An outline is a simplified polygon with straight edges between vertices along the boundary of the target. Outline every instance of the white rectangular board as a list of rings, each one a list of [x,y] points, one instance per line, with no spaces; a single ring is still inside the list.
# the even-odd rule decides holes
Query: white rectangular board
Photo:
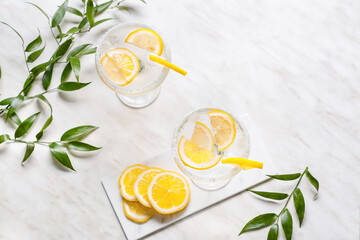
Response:
[[[102,184],[124,232],[128,240],[134,240],[142,238],[165,227],[221,201],[246,190],[251,187],[267,180],[266,174],[275,174],[277,171],[266,150],[266,148],[257,132],[253,123],[248,115],[244,115],[239,118],[245,125],[249,133],[251,149],[249,159],[263,162],[263,169],[254,169],[242,171],[238,174],[225,186],[219,190],[211,191],[204,190],[198,187],[188,178],[191,191],[191,197],[188,206],[182,211],[174,214],[166,215],[156,214],[147,222],[139,224],[127,219],[123,211],[122,204],[122,198],[120,194],[118,182],[119,177],[124,169],[120,169],[114,174],[103,179]],[[171,155],[171,151],[169,150],[141,163],[149,167],[158,167],[177,172],[185,176],[177,166]]]

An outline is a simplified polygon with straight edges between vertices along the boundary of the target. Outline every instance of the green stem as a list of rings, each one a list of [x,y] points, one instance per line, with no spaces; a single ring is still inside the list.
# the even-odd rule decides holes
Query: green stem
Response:
[[[41,140],[33,141],[26,141],[18,139],[10,139],[9,142],[16,143],[14,142],[24,143],[29,144],[27,143],[38,144],[45,145],[49,145],[54,142],[39,141]],[[59,144],[66,143],[65,141],[64,141],[54,141],[57,143],[61,143]]]
[[[280,212],[277,217],[276,223],[278,223],[279,217],[282,214],[286,208],[290,200],[293,195],[295,190],[296,190],[300,183],[305,173],[307,172],[308,168],[307,166],[306,168],[301,175],[295,187],[291,193],[288,197],[288,198],[284,206]]]

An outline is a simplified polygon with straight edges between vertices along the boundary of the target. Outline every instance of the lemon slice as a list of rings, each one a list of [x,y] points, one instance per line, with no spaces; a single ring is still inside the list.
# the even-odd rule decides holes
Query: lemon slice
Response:
[[[211,151],[213,150],[214,144],[214,139],[210,129],[204,124],[200,122],[196,121],[195,123],[195,127],[191,138],[190,140],[194,143],[199,145],[200,148],[205,148]]]
[[[144,28],[142,29],[138,29],[130,33],[127,37],[125,41],[125,42],[130,43],[136,46],[147,50],[160,56],[162,54],[164,45],[162,40],[160,36],[154,31],[150,29],[146,29]]]
[[[137,164],[129,167],[124,170],[119,179],[120,191],[121,195],[127,200],[132,201],[137,201],[136,194],[135,196],[134,189],[134,185],[137,178],[143,171],[147,169],[147,167],[143,165],[139,164]]]
[[[204,148],[202,148],[197,144],[187,139],[183,136],[182,136],[178,144],[178,153],[181,160],[185,165],[195,169],[202,170],[210,168],[214,166],[220,161],[221,157],[221,155],[217,155],[208,149]]]
[[[223,111],[219,110],[208,111],[208,116],[210,117],[210,121],[214,132],[215,141],[218,148],[218,151],[222,151],[228,148],[233,142],[235,138],[236,132],[236,128],[235,123],[232,117],[227,113]]]
[[[117,84],[118,85],[123,86],[127,84],[126,81],[125,77],[121,70],[115,64],[106,54],[101,60],[101,66],[105,73],[107,77]]]
[[[141,203],[133,201],[129,201],[125,199],[123,199],[123,209],[126,216],[128,218],[136,222],[141,223],[145,222],[151,218],[154,214],[155,212],[153,209],[144,207]]]
[[[227,164],[236,164],[240,166],[243,170],[247,170],[251,169],[256,168],[262,169],[263,167],[263,163],[243,158],[225,158],[227,159],[222,159],[222,163]]]
[[[184,76],[187,75],[187,72],[183,69],[165,60],[164,59],[151,54],[150,53],[149,58],[150,60],[160,64],[181,74]]]
[[[158,168],[149,168],[140,174],[137,179],[134,185],[134,190],[136,197],[140,203],[146,207],[150,207],[151,209],[151,205],[148,199],[147,192],[149,186],[151,181],[156,174],[163,171],[162,169]]]
[[[100,63],[105,73],[108,77],[110,79],[120,86],[124,86],[132,82],[138,73],[140,69],[140,65],[139,61],[137,57],[134,53],[129,50],[125,48],[116,48],[110,50],[106,52],[105,56],[101,59]]]
[[[164,214],[169,214],[180,211],[186,207],[190,199],[190,189],[187,180],[182,176],[174,172],[170,172],[166,171],[157,174],[152,180],[150,184],[148,189],[148,193],[149,201],[154,209],[158,212]]]

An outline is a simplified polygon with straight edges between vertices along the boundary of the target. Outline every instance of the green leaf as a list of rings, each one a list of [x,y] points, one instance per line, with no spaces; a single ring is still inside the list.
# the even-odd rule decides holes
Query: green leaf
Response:
[[[71,57],[70,60],[71,67],[78,82],[79,82],[79,76],[81,65],[80,66],[80,61],[79,59],[75,57]]]
[[[50,64],[47,68],[43,76],[42,80],[42,84],[44,89],[47,90],[51,82],[53,70],[54,64]]]
[[[2,134],[4,135],[0,135],[0,144],[1,144],[7,141],[8,140],[10,140],[10,136],[7,134]]]
[[[28,56],[27,61],[28,62],[32,63],[33,62],[41,55],[45,48],[45,44],[44,47],[32,53]]]
[[[60,39],[60,43],[61,42],[64,36],[64,34],[62,34],[62,30],[60,26],[61,25],[56,26],[57,29],[59,34],[58,35]]]
[[[28,94],[31,89],[35,79],[35,77],[34,73],[31,72],[28,77],[25,82],[23,86],[23,92],[25,96]],[[41,69],[35,71],[37,71],[36,73],[39,74],[38,71],[41,71],[39,70]],[[34,69],[30,70],[32,71]]]
[[[5,99],[4,98],[1,102],[0,100],[0,105],[4,105],[2,106],[7,105],[8,105],[12,103],[12,101],[16,98],[14,97],[10,97]]]
[[[31,5],[35,7],[41,12],[42,12],[45,17],[49,20],[50,20],[50,19],[46,12],[43,10],[38,6],[37,5],[30,2],[24,2]]]
[[[92,44],[83,44],[79,46],[78,46],[72,50],[71,50],[67,56],[66,61],[69,61],[71,57],[74,57],[78,55],[83,52],[86,48],[90,46]]]
[[[17,108],[21,105],[24,100],[24,97],[22,95],[18,95],[12,102],[10,105],[10,106],[7,113],[6,120],[14,113]]]
[[[13,27],[6,23],[2,21],[0,21],[0,23],[1,23],[9,27],[10,28],[18,35],[22,42],[22,44],[24,44],[24,40],[18,31],[13,28]]]
[[[13,112],[13,113],[10,117],[10,118],[15,124],[20,125],[22,122],[16,113],[17,112]]]
[[[79,22],[78,28],[81,29],[88,23],[88,21],[87,17],[84,17],[80,23]]]
[[[113,2],[112,0],[107,2],[106,2],[97,6],[96,8],[95,6],[95,16],[102,14],[106,9],[108,9]]]
[[[39,36],[34,40],[28,44],[25,50],[25,52],[32,52],[36,50],[41,44],[42,43],[42,39],[39,33]]]
[[[130,13],[130,9],[128,7],[124,6],[116,6],[116,8],[118,8],[120,10],[124,10],[128,12],[129,13]]]
[[[52,123],[53,118],[52,114],[47,120],[44,125],[40,132],[36,135],[37,140],[41,139],[43,135],[43,131]]]
[[[92,151],[100,149],[101,148],[96,147],[86,143],[75,141],[73,141],[68,143],[67,142],[66,146],[71,149],[79,151]]]
[[[87,125],[83,125],[85,126],[81,126],[70,129],[64,133],[61,137],[61,141],[73,141],[83,137],[87,135],[91,132],[97,129],[98,127]]]
[[[304,217],[305,209],[305,201],[302,193],[300,189],[298,188],[297,187],[294,191],[294,196],[293,198],[296,211],[299,221],[299,226],[301,227],[302,222]]]
[[[262,197],[271,199],[276,200],[282,200],[287,198],[288,196],[288,194],[284,193],[271,192],[267,192],[259,191],[247,190]]]
[[[277,223],[273,225],[270,229],[268,235],[267,240],[277,240],[278,238],[279,227]]]
[[[67,11],[73,14],[78,16],[83,17],[83,15],[79,10],[72,7],[69,7],[68,5]]]
[[[60,58],[65,55],[66,51],[67,52],[71,45],[73,41],[73,40],[74,39],[70,38],[68,39],[58,47],[53,56],[53,58]]]
[[[66,91],[73,91],[78,90],[86,86],[92,82],[85,83],[75,82],[63,82],[65,83],[61,83],[58,87],[59,90]]]
[[[95,47],[93,48],[87,49],[80,54],[80,56],[91,54],[92,54],[96,53],[96,49],[98,48]]]
[[[61,83],[65,82],[68,78],[70,75],[72,70],[70,62],[69,64],[68,62],[64,69],[61,76]]]
[[[280,216],[282,227],[286,237],[286,240],[291,240],[293,228],[293,224],[291,215],[288,209],[286,208],[282,213]]]
[[[265,227],[269,226],[275,222],[277,218],[277,215],[274,213],[267,213],[258,216],[249,221],[244,227],[239,234],[240,235],[248,231],[260,229]]]
[[[102,23],[113,19],[114,18],[105,18],[107,19],[103,19],[98,21],[94,23],[94,27]]]
[[[278,180],[289,181],[294,180],[300,177],[301,175],[301,173],[294,173],[296,174],[292,174],[276,175],[267,175],[267,176]]]
[[[306,176],[310,183],[314,186],[317,191],[315,195],[314,196],[315,199],[317,196],[317,194],[319,190],[319,181],[318,183],[317,179],[314,178],[308,170],[306,170]]]
[[[75,33],[81,30],[77,27],[73,27],[67,31],[67,35],[70,35]]]
[[[29,129],[30,129],[40,113],[41,112],[39,112],[32,115],[23,121],[18,127],[15,132],[15,138],[18,138],[22,136],[26,133],[27,133]]]
[[[35,146],[35,144],[33,143],[25,143],[27,144],[26,149],[26,151],[23,159],[22,162],[23,163],[29,158],[34,150]]]
[[[49,146],[51,153],[55,158],[58,162],[67,168],[71,169],[71,170],[75,171],[75,170],[72,165],[68,155],[66,151],[66,148],[59,144],[55,142],[54,142],[49,145]]]
[[[53,17],[51,22],[51,26],[52,28],[57,26],[61,23],[62,19],[63,19],[68,7],[68,0],[65,0],[63,4],[58,8]]]
[[[90,27],[91,29],[94,25],[94,9],[93,2],[92,0],[88,0],[87,2],[86,11],[87,20],[89,21]],[[79,28],[81,29],[80,26]]]
[[[142,2],[146,4],[148,4],[144,1],[146,0],[139,0]]]

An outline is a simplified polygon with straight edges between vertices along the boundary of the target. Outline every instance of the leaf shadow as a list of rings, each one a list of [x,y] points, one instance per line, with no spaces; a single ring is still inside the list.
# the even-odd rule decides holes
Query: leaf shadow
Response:
[[[68,152],[73,156],[77,158],[84,159],[84,158],[88,158],[92,156],[95,156],[101,153],[100,152],[101,149],[93,151],[78,151],[70,149],[68,149]]]

